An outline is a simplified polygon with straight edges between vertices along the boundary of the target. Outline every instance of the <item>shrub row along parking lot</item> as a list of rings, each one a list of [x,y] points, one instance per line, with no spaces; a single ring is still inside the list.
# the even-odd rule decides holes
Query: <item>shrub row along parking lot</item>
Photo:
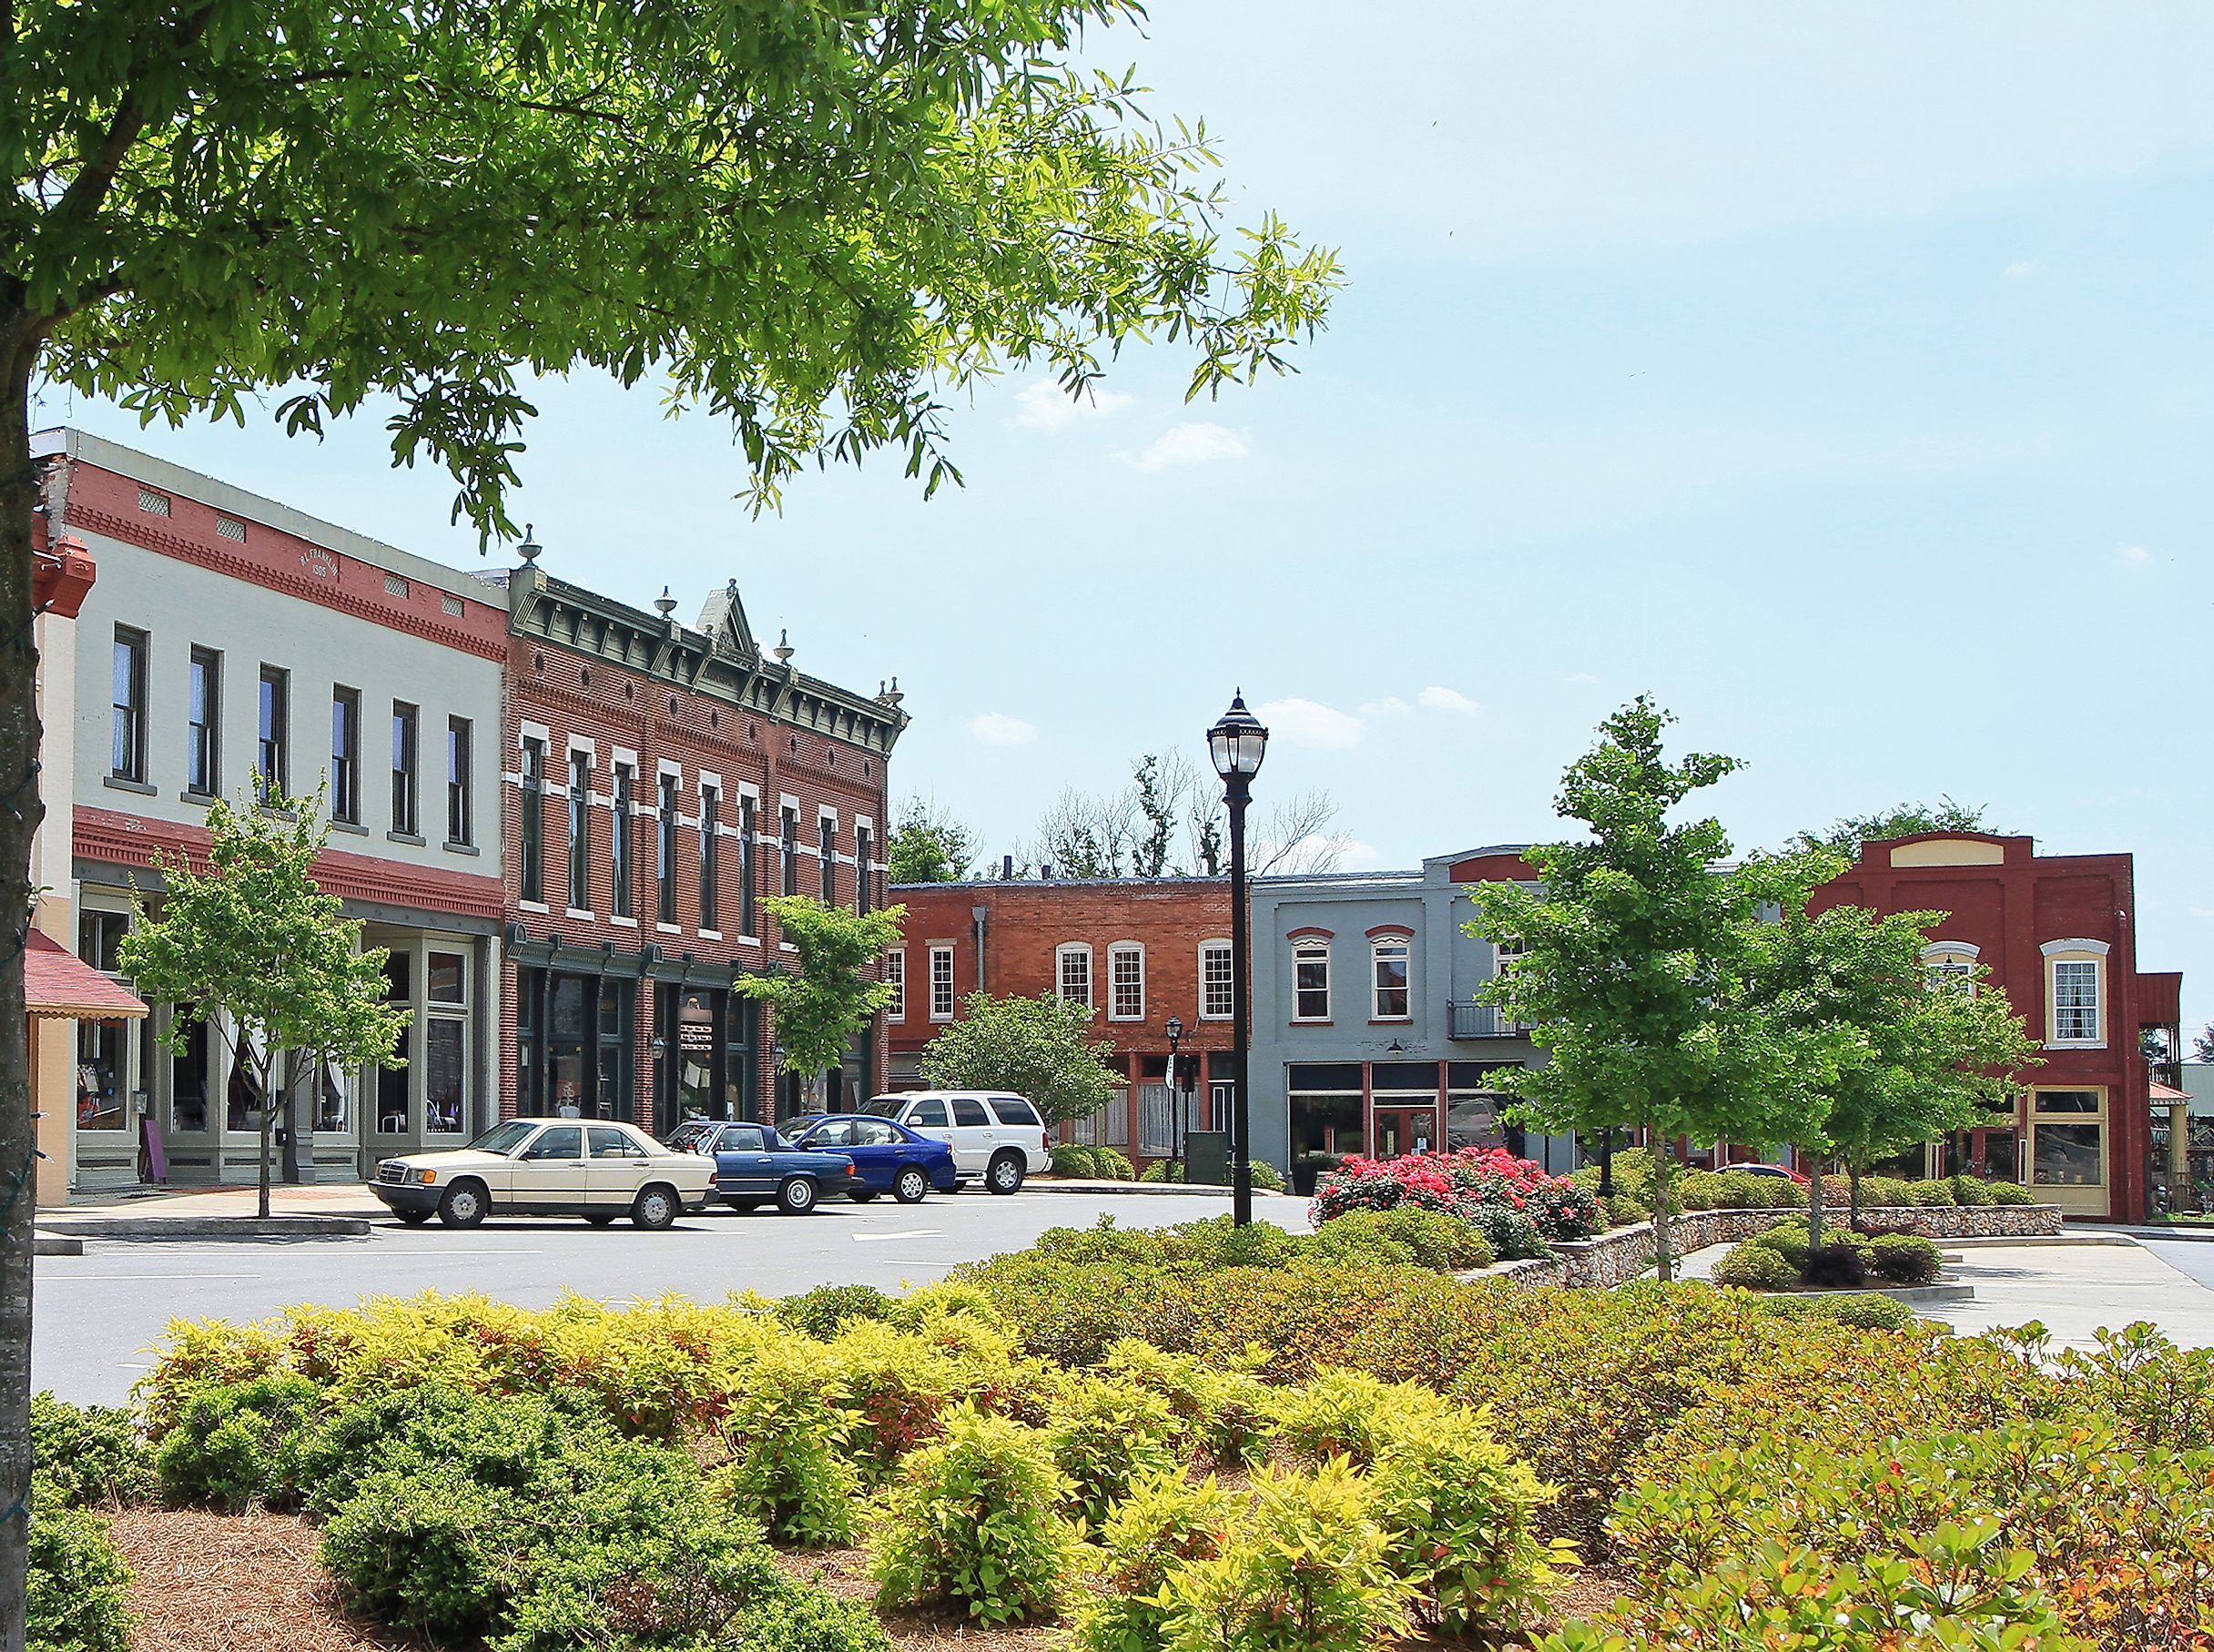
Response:
[[[39,1407],[38,1586],[46,1645],[122,1649],[125,1580],[90,1510],[144,1503],[301,1510],[322,1529],[322,1560],[351,1610],[435,1646],[531,1652],[587,1645],[683,1651],[880,1652],[917,1622],[1064,1626],[1080,1652],[1321,1652],[1423,1637],[1576,1652],[1791,1647],[1852,1652],[2205,1648],[2214,1623],[2214,1363],[2133,1329],[2092,1355],[2050,1354],[2035,1336],[1963,1338],[1858,1323],[1706,1285],[1530,1293],[1455,1278],[1487,1249],[1466,1224],[1431,1211],[1348,1213],[1311,1237],[1209,1221],[1170,1231],[1067,1230],[899,1299],[862,1286],[705,1305],[670,1298],[619,1308],[575,1298],[542,1312],[442,1295],[296,1311],[261,1325],[179,1324],[131,1414]],[[777,1552],[854,1546],[876,1584],[873,1601],[837,1597],[778,1566]]]

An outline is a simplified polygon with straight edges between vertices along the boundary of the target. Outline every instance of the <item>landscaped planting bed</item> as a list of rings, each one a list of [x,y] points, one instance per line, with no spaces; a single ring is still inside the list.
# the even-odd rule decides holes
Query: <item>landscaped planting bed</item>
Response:
[[[134,1556],[163,1519],[289,1520],[315,1534],[331,1622],[449,1647],[887,1652],[981,1637],[1096,1652],[1322,1652],[1427,1639],[1582,1652],[1791,1648],[1911,1652],[1965,1647],[2164,1652],[2214,1644],[2214,1361],[2135,1330],[2088,1357],[2020,1339],[1861,1327],[1707,1285],[1525,1293],[1458,1279],[1465,1229],[1433,1211],[1348,1215],[1311,1239],[1209,1222],[1170,1232],[1071,1230],[899,1299],[848,1286],[784,1302],[564,1303],[542,1312],[438,1295],[296,1312],[260,1326],[178,1325],[131,1416],[42,1409],[40,1525],[79,1544],[66,1586],[95,1624],[123,1597],[94,1508],[207,1511],[123,1518]]]

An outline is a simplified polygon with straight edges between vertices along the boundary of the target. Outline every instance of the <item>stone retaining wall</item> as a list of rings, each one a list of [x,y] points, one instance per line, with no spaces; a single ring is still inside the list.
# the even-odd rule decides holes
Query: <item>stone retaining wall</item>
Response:
[[[1637,1277],[1654,1262],[1655,1250],[1650,1222],[1626,1226],[1589,1241],[1552,1242],[1553,1257],[1508,1264],[1479,1276],[1503,1279],[1514,1289],[1556,1286],[1609,1288]],[[1863,1220],[1886,1224],[1917,1222],[1936,1239],[2050,1236],[2061,1232],[2061,1212],[2056,1205],[2009,1206],[1925,1206],[1863,1209]],[[1688,1211],[1671,1223],[1671,1242],[1678,1257],[1718,1244],[1739,1242],[1803,1211],[1785,1209]],[[1828,1217],[1843,1225],[1842,1212],[1831,1211]]]

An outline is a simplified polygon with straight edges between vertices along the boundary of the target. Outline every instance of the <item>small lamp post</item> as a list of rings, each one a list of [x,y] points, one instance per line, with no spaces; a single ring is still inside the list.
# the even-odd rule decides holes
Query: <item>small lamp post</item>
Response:
[[[1233,1090],[1229,1138],[1232,1168],[1234,1226],[1250,1225],[1252,1218],[1248,1094],[1249,1032],[1248,999],[1249,981],[1244,821],[1251,781],[1263,764],[1268,732],[1247,709],[1240,693],[1207,735],[1214,768],[1224,783],[1230,834],[1234,1015]]]
[[[1173,1141],[1172,1161],[1181,1165],[1183,1131],[1183,1106],[1179,1099],[1177,1060],[1177,1054],[1183,1030],[1183,1025],[1180,1017],[1171,1016],[1164,1026],[1170,1046],[1167,1070],[1167,1080],[1176,1125]]]

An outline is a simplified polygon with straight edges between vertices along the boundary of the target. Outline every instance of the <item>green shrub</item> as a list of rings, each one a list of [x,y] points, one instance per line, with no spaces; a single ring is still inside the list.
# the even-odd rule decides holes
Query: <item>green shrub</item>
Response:
[[[1079,1376],[1068,1383],[1048,1413],[1047,1442],[1055,1467],[1065,1484],[1063,1511],[1096,1528],[1136,1478],[1164,1475],[1179,1465],[1178,1439],[1183,1431],[1170,1400],[1144,1384],[1112,1377]]]
[[[1990,1190],[1992,1184],[1972,1176],[1956,1175],[1948,1180],[1955,1203],[1963,1206],[1985,1207],[1995,1204],[1996,1199]]]
[[[1865,1176],[1861,1181],[1861,1202],[1864,1207],[1897,1208],[1922,1202],[1910,1196],[1911,1184],[1904,1179],[1882,1176]]]
[[[1210,1477],[1197,1483],[1180,1473],[1137,1481],[1107,1517],[1100,1535],[1109,1561],[1104,1588],[1086,1594],[1076,1617],[1074,1644],[1080,1652],[1161,1652],[1169,1617],[1161,1598],[1172,1573],[1189,1564],[1214,1559],[1228,1544],[1239,1505]]]
[[[1524,1212],[1508,1206],[1485,1204],[1470,1207],[1468,1219],[1499,1261],[1527,1260],[1550,1254],[1533,1221]]]
[[[1730,1171],[1715,1178],[1722,1195],[1717,1208],[1738,1209],[1782,1209],[1803,1207],[1807,1201],[1807,1192],[1787,1178],[1756,1174],[1741,1171]]]
[[[810,1337],[828,1342],[848,1323],[856,1320],[891,1322],[902,1317],[899,1302],[876,1287],[864,1284],[826,1284],[779,1301],[775,1311],[778,1320]]]
[[[1904,1203],[1926,1206],[1947,1206],[1958,1203],[1952,1181],[1943,1179],[1933,1179],[1906,1182]]]
[[[1120,1181],[1133,1181],[1136,1178],[1135,1168],[1129,1157],[1119,1150],[1111,1147],[1100,1146],[1092,1150],[1094,1174],[1105,1179]]]
[[[850,1445],[859,1420],[838,1407],[848,1395],[820,1358],[769,1356],[756,1361],[720,1427],[732,1458],[717,1479],[734,1506],[789,1544],[812,1547],[848,1544],[854,1535],[861,1472]]]
[[[1711,1274],[1714,1283],[1758,1291],[1789,1291],[1800,1284],[1800,1271],[1774,1246],[1750,1241],[1736,1245],[1715,1264]]]
[[[1183,1183],[1185,1180],[1185,1166],[1181,1162],[1166,1160],[1158,1160],[1146,1166],[1138,1178],[1139,1181],[1153,1184]]]
[[[133,1576],[102,1520],[66,1501],[62,1490],[41,1475],[36,1482],[28,1525],[28,1569],[25,1628],[26,1652],[131,1652],[132,1639],[128,1596]]]
[[[194,1391],[155,1450],[154,1464],[166,1496],[238,1514],[258,1500],[276,1508],[291,1505],[300,1495],[296,1481],[298,1454],[323,1398],[317,1384],[298,1374],[281,1373],[242,1383],[209,1384]]]
[[[1041,1433],[964,1405],[948,1414],[943,1437],[909,1455],[887,1499],[874,1538],[873,1569],[885,1604],[953,1605],[987,1625],[1016,1622],[1051,1612],[1075,1563],[1075,1534],[1060,1512],[1067,1490]]]
[[[741,1607],[715,1645],[743,1648],[745,1652],[892,1652],[894,1644],[877,1613],[864,1601],[839,1598],[821,1590],[781,1587],[757,1596]]]
[[[1273,1411],[1280,1441],[1311,1464],[1320,1465],[1341,1456],[1360,1469],[1372,1463],[1405,1410],[1437,1406],[1437,1397],[1416,1386],[1386,1383],[1360,1370],[1333,1368],[1318,1371],[1307,1382],[1278,1390]]]
[[[1283,1177],[1274,1165],[1266,1161],[1249,1160],[1247,1166],[1249,1183],[1255,1190],[1275,1192],[1283,1192],[1285,1186]]]
[[[1823,1319],[1850,1328],[1874,1331],[1905,1330],[1916,1323],[1916,1316],[1909,1306],[1877,1292],[1847,1292],[1808,1296],[1775,1296],[1758,1299],[1761,1310],[1786,1317]]]
[[[1937,1245],[1928,1239],[1900,1233],[1875,1236],[1872,1244],[1874,1269],[1878,1277],[1893,1282],[1908,1285],[1924,1284],[1936,1278],[1943,1265],[1943,1256]]]
[[[1867,1281],[1871,1255],[1867,1248],[1846,1238],[1826,1237],[1823,1245],[1808,1250],[1801,1276],[1810,1287],[1820,1289],[1856,1288]]]
[[[1351,1211],[1325,1223],[1308,1242],[1307,1252],[1344,1266],[1401,1262],[1444,1272],[1488,1267],[1496,1260],[1485,1237],[1468,1223],[1447,1214],[1408,1205],[1380,1211]]]
[[[1810,1245],[1809,1227],[1804,1220],[1793,1219],[1780,1222],[1745,1242],[1769,1249],[1780,1255],[1796,1271],[1803,1269]]]
[[[2030,1188],[2016,1183],[2005,1181],[1993,1181],[1985,1185],[1994,1205],[2029,1206],[2037,1202],[2037,1196]]]
[[[1218,1553],[1172,1568],[1159,1597],[1165,1610],[1163,1652],[1353,1652],[1399,1635],[1406,1624],[1409,1586],[1392,1575],[1389,1561],[1390,1535],[1378,1519],[1375,1487],[1340,1461],[1308,1474],[1262,1470],[1255,1475],[1251,1506]]]
[[[42,1479],[41,1493],[75,1507],[114,1509],[143,1503],[154,1496],[158,1485],[151,1456],[129,1411],[97,1405],[79,1407],[59,1400],[48,1392],[40,1392],[32,1398],[30,1422],[34,1472]]]
[[[1083,1144],[1056,1144],[1051,1150],[1051,1173],[1060,1176],[1086,1179],[1095,1178],[1100,1174],[1093,1157],[1093,1150]]]

